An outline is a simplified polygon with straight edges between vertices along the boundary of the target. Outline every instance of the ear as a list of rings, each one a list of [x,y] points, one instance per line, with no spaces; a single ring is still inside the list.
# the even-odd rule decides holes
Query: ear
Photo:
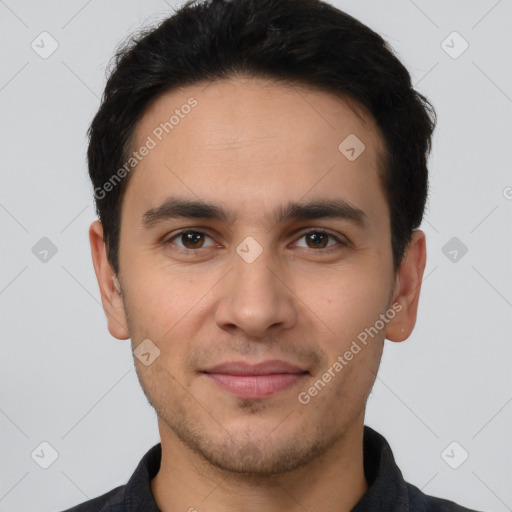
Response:
[[[391,341],[398,342],[406,340],[410,335],[415,325],[423,275],[426,263],[426,240],[424,232],[420,230],[414,230],[411,241],[407,247],[405,254],[397,273],[394,286],[392,304],[399,304],[401,309],[395,306],[397,312],[394,318],[387,324],[386,333],[386,338]]]
[[[120,285],[107,257],[107,253],[106,246],[103,235],[103,228],[100,221],[96,220],[90,225],[89,232],[89,237],[94,268],[100,290],[102,303],[107,319],[108,329],[111,335],[117,339],[124,340],[130,338],[129,334],[121,291]]]

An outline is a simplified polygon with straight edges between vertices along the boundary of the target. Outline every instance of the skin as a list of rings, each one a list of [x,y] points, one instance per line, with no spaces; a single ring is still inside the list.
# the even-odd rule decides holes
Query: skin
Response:
[[[157,126],[192,96],[199,104],[138,164],[129,181],[121,208],[119,295],[113,283],[114,273],[107,257],[100,221],[94,221],[90,228],[92,256],[110,332],[116,339],[132,339],[132,349],[149,337],[161,353],[148,367],[135,358],[136,369],[143,390],[156,411],[162,445],[162,468],[150,484],[160,510],[257,511],[350,511],[369,487],[364,475],[362,446],[365,404],[376,377],[385,338],[397,342],[405,340],[414,328],[426,255],[424,232],[416,230],[397,273],[393,272],[389,211],[378,173],[379,156],[384,150],[383,139],[371,115],[361,107],[319,90],[242,77],[170,91],[153,102],[137,125],[133,147],[138,149]],[[210,383],[199,371],[220,362],[244,359],[254,363],[273,358],[286,360],[310,371],[299,384],[266,399],[242,400]],[[364,229],[345,219],[308,219],[275,225],[269,216],[274,208],[290,200],[303,201],[315,198],[342,199],[364,211],[368,219]],[[171,219],[148,230],[141,225],[144,212],[161,204],[170,194],[219,203],[234,216],[232,223],[205,219]],[[296,397],[318,380],[364,329],[373,325],[395,303],[402,310],[305,406]],[[355,161],[349,161],[337,148],[353,132],[367,147]],[[247,263],[235,250],[247,236],[253,237],[264,251],[253,263]],[[205,237],[194,243],[173,235],[182,228],[204,231]],[[328,236],[315,243],[303,234],[323,227],[348,245]]]

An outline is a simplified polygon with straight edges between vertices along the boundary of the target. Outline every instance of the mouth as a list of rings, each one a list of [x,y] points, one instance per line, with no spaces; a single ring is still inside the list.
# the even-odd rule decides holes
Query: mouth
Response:
[[[200,372],[214,385],[240,398],[251,399],[262,399],[270,397],[291,388],[299,383],[310,373],[306,370],[288,362],[277,360],[269,360],[256,364],[252,364],[242,361],[223,363]]]

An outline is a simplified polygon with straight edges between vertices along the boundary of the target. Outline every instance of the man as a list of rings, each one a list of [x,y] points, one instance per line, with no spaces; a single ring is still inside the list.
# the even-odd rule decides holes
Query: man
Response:
[[[375,380],[385,340],[404,341],[414,328],[426,257],[425,234],[419,230],[427,195],[427,159],[436,118],[432,106],[411,87],[410,76],[381,37],[350,16],[319,0],[215,0],[201,3],[187,3],[172,16],[119,51],[100,108],[91,125],[88,159],[99,218],[90,228],[92,255],[110,333],[117,339],[131,339],[137,373],[145,394],[157,413],[161,442],[145,455],[128,484],[69,510],[84,511],[385,511],[469,511],[453,502],[428,496],[404,480],[385,438],[364,424],[366,401]]]

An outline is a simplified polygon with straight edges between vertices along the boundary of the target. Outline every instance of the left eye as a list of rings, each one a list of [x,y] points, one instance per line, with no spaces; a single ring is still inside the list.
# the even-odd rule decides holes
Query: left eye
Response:
[[[166,243],[173,243],[183,250],[188,251],[193,251],[196,249],[208,248],[203,245],[206,237],[213,241],[213,239],[205,233],[201,231],[190,230],[178,233],[169,239],[168,239]],[[306,244],[312,243],[314,245],[312,246],[307,245],[306,248],[318,249],[322,249],[336,245],[336,242],[342,246],[347,245],[336,236],[328,232],[321,230],[313,230],[302,234],[299,238],[299,240],[305,238],[306,240]],[[335,244],[327,245],[328,238],[334,239]],[[175,240],[180,240],[183,245],[175,244]],[[210,247],[215,245],[214,242]]]
[[[328,232],[321,230],[314,230],[302,234],[299,239],[306,238],[306,243],[312,242],[315,246],[307,248],[318,248],[323,249],[327,247],[332,247],[336,243],[328,246],[323,242],[326,242],[329,237],[342,245],[345,245],[339,238]]]

